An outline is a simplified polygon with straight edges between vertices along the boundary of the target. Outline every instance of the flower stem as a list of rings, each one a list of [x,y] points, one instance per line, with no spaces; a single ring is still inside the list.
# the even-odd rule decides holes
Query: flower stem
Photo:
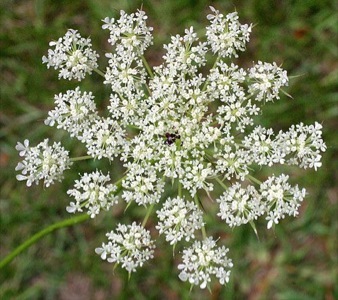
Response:
[[[197,194],[196,193],[194,197],[195,203],[198,207],[201,207],[204,211],[204,209],[200,200],[199,199]],[[207,237],[205,226],[205,223],[204,223],[201,228],[202,235],[203,239],[206,239]]]
[[[206,239],[207,237],[205,226],[204,224],[201,228],[203,239]]]
[[[122,177],[112,184],[117,186],[117,192],[114,193],[117,194],[122,188],[122,181],[127,177],[125,176]]]
[[[253,176],[249,174],[246,176],[248,176],[249,180],[259,185],[263,184],[262,183],[262,182],[258,180],[258,179]]]
[[[80,223],[88,219],[89,215],[86,213],[79,215],[53,224],[35,234],[27,240],[20,245],[9,254],[3,259],[0,262],[0,269],[4,268],[6,265],[10,263],[13,259],[32,245],[34,244],[40,239],[46,235],[47,235],[58,229],[75,225],[75,224]]]
[[[94,69],[93,69],[96,73],[104,77],[105,77],[105,74],[100,70],[96,68]]]
[[[223,182],[222,180],[221,180],[217,177],[215,177],[215,179],[224,189],[225,190],[229,189],[228,188]]]
[[[182,185],[179,178],[178,179],[178,194],[179,198],[182,198]]]
[[[90,159],[93,157],[91,156],[82,156],[78,157],[75,157],[70,159],[72,162],[77,161]]]
[[[154,75],[147,61],[143,55],[141,57],[143,63],[146,68],[148,73],[151,78],[154,78]]]
[[[142,223],[142,227],[143,227],[145,226],[150,215],[155,204],[154,202],[153,204],[151,204],[147,211],[147,213]]]

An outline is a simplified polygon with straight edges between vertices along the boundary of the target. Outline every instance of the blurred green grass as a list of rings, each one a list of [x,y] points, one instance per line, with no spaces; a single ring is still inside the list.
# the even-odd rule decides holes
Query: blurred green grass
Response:
[[[145,54],[152,64],[160,64],[163,43],[168,42],[171,34],[182,33],[184,28],[193,25],[200,34],[207,23],[208,5],[213,5],[224,12],[238,11],[241,21],[255,24],[248,51],[239,58],[240,65],[247,66],[253,61],[261,60],[281,64],[293,78],[287,91],[294,99],[283,98],[276,103],[267,105],[259,121],[262,125],[280,129],[299,122],[309,124],[318,121],[324,125],[324,136],[328,149],[323,158],[323,167],[316,172],[288,169],[294,181],[307,188],[309,193],[297,219],[287,218],[280,223],[275,232],[267,231],[264,224],[258,224],[259,242],[249,226],[230,231],[221,223],[208,217],[207,233],[223,237],[235,264],[229,285],[224,287],[214,284],[211,293],[195,289],[189,294],[189,285],[180,282],[171,250],[160,237],[155,259],[141,269],[128,280],[126,274],[118,268],[113,272],[111,265],[101,261],[93,251],[104,238],[105,233],[119,221],[138,217],[143,211],[132,210],[125,216],[122,207],[93,221],[58,231],[40,241],[18,257],[0,273],[0,299],[291,299],[338,299],[338,217],[338,134],[338,4],[334,1],[323,0],[285,1],[256,0],[238,1],[149,0],[139,1],[93,1],[3,0],[0,5],[0,98],[1,102],[0,121],[1,125],[0,136],[1,195],[0,204],[0,258],[43,227],[68,217],[65,208],[69,201],[65,192],[79,173],[98,167],[109,169],[106,165],[99,162],[83,163],[67,175],[63,184],[57,184],[48,189],[36,186],[29,189],[15,180],[15,167],[19,159],[14,148],[16,142],[29,138],[34,145],[46,137],[61,141],[74,156],[83,154],[84,149],[68,138],[64,132],[44,126],[43,122],[48,110],[53,107],[53,95],[76,86],[76,82],[58,81],[56,72],[45,69],[40,58],[47,52],[48,42],[63,35],[68,28],[78,29],[83,36],[91,36],[94,47],[101,53],[101,66],[105,64],[103,52],[110,51],[106,41],[107,33],[101,30],[101,20],[106,16],[117,16],[120,9],[130,12],[143,6],[154,29],[155,45]],[[104,108],[110,93],[103,87],[99,77],[94,75],[80,83],[85,89],[93,91],[100,107]],[[113,171],[117,179],[120,168],[118,164]]]

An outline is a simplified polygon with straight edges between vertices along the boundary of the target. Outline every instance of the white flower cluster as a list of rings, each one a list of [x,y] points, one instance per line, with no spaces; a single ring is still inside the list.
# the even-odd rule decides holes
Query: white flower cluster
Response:
[[[260,126],[255,127],[252,132],[243,139],[243,145],[247,152],[248,156],[253,159],[250,163],[254,161],[259,165],[266,165],[271,166],[274,164],[282,164],[297,165],[302,168],[313,168],[316,170],[322,165],[321,160],[321,152],[326,151],[326,146],[322,139],[322,125],[316,122],[314,123],[316,124],[307,126],[302,123],[295,126],[293,124],[287,132],[280,131],[274,138],[274,133],[272,129],[266,129]]]
[[[181,270],[179,277],[182,281],[187,281],[192,285],[199,285],[203,290],[211,282],[211,276],[215,276],[219,281],[223,285],[229,282],[230,271],[229,270],[233,265],[232,260],[227,258],[227,253],[229,250],[223,246],[216,249],[216,242],[210,237],[200,241],[195,241],[192,246],[184,250],[183,251],[182,264],[178,264],[178,269]]]
[[[269,178],[264,182],[260,186],[260,191],[268,214],[267,218],[268,222],[267,227],[271,228],[274,223],[278,224],[280,219],[284,218],[286,214],[294,217],[298,215],[298,209],[306,194],[306,189],[299,189],[298,185],[292,187],[287,181],[289,176],[283,174],[278,177],[273,176]]]
[[[195,238],[194,232],[199,229],[203,226],[203,212],[199,209],[197,205],[192,202],[188,202],[182,198],[179,197],[171,199],[169,197],[164,203],[161,209],[157,211],[157,215],[159,219],[158,225],[156,227],[161,235],[163,232],[166,236],[166,240],[172,245],[174,245],[183,238],[187,241]]]
[[[237,12],[230,13],[224,16],[219,11],[212,7],[210,7],[212,14],[207,15],[207,19],[212,23],[207,27],[206,36],[208,37],[208,41],[214,54],[218,54],[222,57],[232,57],[230,56],[238,57],[237,51],[245,51],[245,44],[249,41],[252,25],[244,24],[240,24],[238,20],[238,16]]]
[[[239,226],[255,220],[266,212],[269,215],[265,218],[268,219],[267,228],[271,228],[273,223],[278,224],[279,220],[283,218],[287,215],[294,216],[298,215],[298,209],[306,194],[305,189],[299,189],[298,185],[292,187],[287,181],[289,177],[283,174],[278,177],[273,176],[268,178],[266,181],[261,184],[259,192],[254,188],[256,187],[250,185],[243,189],[240,184],[237,183],[230,187],[218,200],[220,207],[220,211],[218,214],[230,227]]]
[[[256,65],[249,70],[249,77],[253,83],[249,87],[249,93],[256,94],[256,100],[259,101],[264,100],[268,102],[274,99],[279,99],[279,92],[282,87],[287,85],[288,81],[287,72],[276,65],[276,63],[271,64],[269,63],[258,61],[257,65]]]
[[[101,172],[97,171],[90,174],[85,173],[80,180],[75,181],[74,189],[70,189],[67,193],[71,196],[75,198],[76,202],[71,202],[69,206],[66,208],[69,213],[82,212],[82,208],[84,207],[88,209],[88,213],[93,219],[102,209],[107,210],[112,206],[118,202],[118,198],[115,194],[117,187],[112,184],[107,184],[110,180],[109,175],[103,175]]]
[[[109,241],[108,244],[102,243],[102,248],[96,248],[95,252],[101,256],[101,258],[111,263],[121,264],[121,267],[125,268],[130,273],[135,272],[137,267],[141,267],[145,262],[153,257],[155,245],[151,238],[150,232],[144,228],[144,227],[133,222],[131,225],[117,224],[116,232],[112,231],[106,235]]]
[[[96,105],[94,101],[94,97],[91,92],[81,92],[79,86],[74,90],[69,90],[64,94],[61,93],[55,96],[55,100],[56,108],[48,113],[49,115],[45,122],[46,125],[54,126],[55,123],[57,123],[57,128],[63,129],[69,132],[70,136],[73,137],[74,136],[81,140],[84,132],[90,129],[90,127],[94,120],[98,119],[96,109]]]
[[[97,61],[98,55],[92,48],[91,40],[88,38],[86,39],[81,37],[77,30],[70,29],[63,38],[59,38],[58,41],[53,41],[48,44],[56,48],[54,50],[50,49],[48,51],[48,57],[44,56],[42,57],[43,63],[46,63],[48,68],[50,67],[54,67],[54,69],[60,69],[59,78],[69,79],[70,80],[74,78],[80,81],[85,77],[86,73],[91,74],[93,69],[97,68]]]
[[[19,162],[15,170],[23,173],[15,177],[20,181],[26,180],[27,186],[31,186],[34,183],[38,184],[40,180],[44,180],[44,184],[47,188],[56,181],[62,181],[63,177],[63,172],[67,169],[69,169],[72,164],[69,157],[69,153],[61,145],[61,143],[54,142],[52,146],[48,145],[49,140],[46,139],[35,147],[29,147],[29,141],[26,139],[23,144],[18,141],[16,148],[19,152],[19,155],[25,159],[21,162]]]
[[[151,32],[153,29],[152,27],[148,27],[146,23],[147,17],[144,11],[140,10],[139,9],[136,13],[128,14],[124,11],[120,11],[120,17],[117,21],[113,18],[106,17],[103,21],[105,24],[101,27],[104,29],[108,29],[110,32],[110,37],[107,41],[112,45],[117,47],[117,48],[121,47],[128,52],[135,51],[139,53],[143,53],[146,48],[151,44],[153,38]]]
[[[327,148],[322,139],[322,126],[318,123],[292,125],[289,130],[275,134],[273,129],[255,125],[255,116],[262,113],[263,104],[280,98],[281,89],[288,85],[287,72],[274,64],[259,61],[250,68],[242,68],[228,60],[245,50],[252,26],[239,23],[237,12],[224,15],[212,7],[205,39],[200,41],[192,26],[181,35],[174,35],[164,49],[163,64],[152,68],[143,55],[152,42],[152,28],[146,25],[147,16],[142,10],[130,15],[122,11],[119,19],[106,18],[102,27],[109,30],[109,41],[113,50],[106,54],[109,63],[104,73],[96,65],[97,54],[91,47],[91,40],[82,38],[75,30],[69,30],[64,37],[50,44],[56,48],[48,51],[48,58],[44,57],[43,62],[60,70],[59,78],[82,80],[92,69],[103,77],[103,82],[111,90],[106,115],[97,111],[92,93],[80,91],[80,87],[55,96],[56,108],[50,111],[45,123],[67,131],[85,145],[88,155],[82,158],[104,159],[110,163],[118,156],[126,170],[125,175],[114,183],[110,183],[110,176],[99,171],[84,174],[67,193],[75,199],[66,210],[71,213],[86,211],[92,218],[102,211],[110,209],[121,197],[128,207],[131,203],[146,207],[147,213],[141,225],[118,225],[117,229],[107,234],[109,242],[96,249],[103,259],[121,265],[130,273],[153,256],[154,244],[145,226],[153,208],[157,211],[158,222],[156,228],[174,248],[180,241],[193,244],[183,249],[183,263],[179,265],[181,279],[202,288],[208,287],[212,276],[216,277],[222,285],[228,282],[232,262],[227,257],[228,248],[217,247],[215,239],[207,236],[203,216],[203,202],[213,198],[213,191],[216,184],[224,188],[224,192],[215,202],[219,204],[218,216],[231,227],[253,222],[259,217],[265,215],[268,229],[286,216],[296,216],[300,205],[306,194],[305,189],[289,185],[287,175],[271,176],[262,182],[255,178],[252,170],[284,164],[316,169],[321,166],[321,155]],[[46,141],[31,149],[26,141],[16,147],[25,158],[16,168],[23,171],[18,180],[27,180],[27,185],[43,179],[46,186],[62,178],[63,171],[71,166],[68,154],[59,144],[49,147]],[[203,73],[210,51],[215,59],[208,74]],[[166,193],[175,186],[178,194]],[[201,191],[205,191],[209,198],[203,197]]]
[[[229,188],[217,201],[220,207],[220,211],[218,214],[230,227],[239,226],[247,223],[255,219],[259,216],[264,212],[261,202],[261,196],[256,190],[253,186],[247,186],[246,188],[242,188],[240,184],[236,183]]]

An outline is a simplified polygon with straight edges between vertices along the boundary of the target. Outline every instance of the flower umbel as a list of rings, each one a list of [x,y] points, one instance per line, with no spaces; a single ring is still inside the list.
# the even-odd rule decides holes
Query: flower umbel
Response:
[[[118,224],[115,232],[106,233],[109,241],[108,244],[103,243],[101,248],[96,248],[95,252],[100,255],[102,259],[107,259],[108,262],[112,263],[121,264],[121,267],[126,269],[130,273],[135,272],[137,267],[141,267],[145,262],[153,257],[154,250],[155,246],[153,241],[151,239],[150,232],[134,222],[130,225]]]
[[[157,211],[157,215],[159,219],[158,225],[155,227],[158,229],[160,234],[164,233],[166,235],[166,239],[171,245],[175,244],[183,238],[187,241],[195,238],[194,232],[199,229],[203,226],[203,214],[201,210],[192,202],[187,202],[182,198],[179,197],[171,199],[169,197],[163,205],[162,209]]]
[[[93,218],[102,210],[100,209],[108,210],[112,206],[118,202],[118,197],[114,194],[117,188],[115,185],[108,183],[110,179],[109,175],[103,175],[101,172],[97,171],[90,174],[85,173],[80,180],[75,181],[74,189],[71,189],[66,192],[71,196],[74,197],[76,202],[71,202],[70,205],[66,208],[69,213],[75,213],[76,211],[83,212],[82,208],[84,207],[88,210],[88,214]]]
[[[230,227],[239,226],[247,223],[253,220],[257,219],[257,217],[264,213],[264,207],[261,201],[261,196],[256,190],[253,186],[247,186],[246,188],[242,188],[239,183],[236,183],[227,190],[217,201],[220,205],[220,211],[218,214]]]
[[[120,11],[120,19],[116,20],[107,17],[103,20],[104,24],[101,28],[110,30],[110,37],[107,41],[114,46],[117,45],[117,49],[120,45],[120,51],[124,52],[125,51],[129,53],[135,51],[139,53],[143,53],[146,48],[152,43],[152,34],[151,36],[152,27],[148,27],[146,24],[147,17],[144,11],[138,10],[136,13],[128,14],[123,11]]]
[[[268,101],[273,101],[273,99],[279,99],[279,92],[282,86],[288,86],[288,81],[287,72],[276,65],[276,63],[271,64],[269,63],[259,61],[256,65],[249,70],[249,77],[253,82],[249,87],[249,93],[256,95],[255,100],[259,101],[263,100]]]
[[[192,285],[199,285],[203,289],[208,286],[213,276],[219,280],[219,283],[223,285],[229,282],[230,269],[233,265],[232,260],[227,257],[227,252],[230,250],[223,246],[216,249],[216,241],[209,237],[201,241],[195,241],[191,247],[183,250],[182,263],[177,266],[180,271],[179,278],[183,281],[187,281]]]
[[[252,25],[240,24],[237,12],[224,15],[211,6],[211,13],[207,17],[211,24],[206,29],[206,37],[200,39],[192,26],[181,35],[172,36],[168,44],[164,45],[163,63],[155,67],[150,66],[143,55],[152,42],[152,28],[147,25],[147,15],[141,10],[131,14],[121,11],[118,19],[105,17],[102,29],[108,29],[111,52],[104,54],[109,61],[102,71],[98,69],[96,51],[92,50],[91,40],[82,38],[76,30],[70,30],[56,42],[51,42],[47,57],[43,57],[43,62],[59,71],[59,78],[81,80],[93,71],[97,72],[110,93],[106,112],[98,111],[93,94],[77,87],[55,96],[55,108],[49,112],[45,123],[64,130],[85,145],[83,156],[71,158],[59,142],[49,146],[48,139],[31,148],[27,139],[15,147],[24,160],[15,168],[23,174],[17,175],[18,180],[26,180],[28,186],[41,180],[48,186],[63,179],[63,172],[75,162],[85,159],[101,160],[113,168],[115,159],[119,159],[125,170],[124,174],[112,184],[110,175],[97,170],[83,174],[67,192],[74,199],[66,209],[70,213],[85,211],[93,218],[104,211],[112,210],[116,202],[147,211],[143,221],[133,220],[131,225],[118,224],[116,229],[107,234],[108,242],[95,250],[102,259],[126,269],[130,275],[154,256],[155,242],[151,236],[157,234],[147,229],[153,222],[147,223],[155,209],[158,220],[156,228],[169,244],[182,253],[182,262],[178,266],[180,279],[203,289],[209,287],[213,277],[223,286],[229,281],[230,270],[233,266],[226,247],[215,245],[222,240],[207,235],[206,231],[210,217],[205,218],[213,206],[218,210],[213,217],[223,223],[222,227],[229,232],[248,223],[257,231],[254,222],[265,215],[268,229],[272,228],[287,216],[297,217],[299,208],[306,195],[305,189],[289,183],[289,176],[285,174],[273,175],[260,179],[259,169],[287,165],[316,170],[321,167],[321,158],[327,147],[322,138],[322,125],[316,122],[312,125],[299,124],[290,126],[288,130],[275,133],[274,129],[257,125],[257,114],[262,114],[264,104],[281,98],[288,83],[287,72],[275,63],[258,61],[248,68],[243,68],[230,61],[244,51],[250,39]],[[212,65],[208,73],[205,68]]]
[[[55,46],[54,50],[50,49],[48,51],[48,56],[43,56],[42,61],[47,64],[47,67],[54,67],[54,69],[60,69],[59,78],[70,79],[76,79],[79,81],[83,79],[86,73],[92,74],[91,73],[93,69],[97,68],[97,61],[98,55],[95,51],[91,49],[91,41],[88,37],[87,39],[81,37],[77,30],[69,29],[63,38],[59,38],[58,41],[53,41],[48,44],[51,46]]]
[[[56,108],[50,112],[44,124],[52,126],[57,122],[57,127],[68,131],[71,137],[75,136],[77,138],[81,140],[82,138],[82,134],[91,127],[94,121],[98,118],[96,110],[96,105],[94,101],[94,98],[91,92],[81,92],[79,86],[74,90],[69,90],[64,94],[61,93],[55,96],[55,100]]]
[[[68,153],[61,145],[61,143],[54,142],[52,146],[47,145],[50,140],[46,139],[35,147],[29,147],[29,140],[25,140],[23,144],[18,141],[16,148],[19,152],[20,156],[24,157],[24,161],[19,162],[15,170],[23,172],[21,174],[16,176],[18,180],[26,180],[27,186],[31,186],[34,183],[38,184],[40,180],[44,180],[44,185],[48,187],[56,181],[62,181],[63,177],[63,172],[67,169],[69,169],[72,164],[69,158]]]
[[[248,42],[252,26],[247,24],[240,24],[238,20],[238,16],[237,12],[230,13],[225,16],[213,7],[210,7],[212,14],[209,14],[207,17],[211,24],[207,28],[206,35],[209,43],[214,54],[218,53],[217,54],[222,57],[229,57],[233,56],[238,57],[237,51],[244,51],[246,42]]]
[[[260,191],[262,196],[265,209],[268,214],[266,218],[268,221],[267,227],[271,228],[274,223],[278,224],[280,219],[284,219],[285,215],[294,216],[294,217],[298,215],[298,209],[306,194],[306,189],[299,189],[298,185],[292,187],[287,181],[289,176],[283,174],[278,177],[273,176],[269,178],[264,182],[260,186]]]

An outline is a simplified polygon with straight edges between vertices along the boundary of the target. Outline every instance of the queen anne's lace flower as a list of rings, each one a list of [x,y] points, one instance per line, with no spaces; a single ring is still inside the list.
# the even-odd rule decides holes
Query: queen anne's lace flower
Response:
[[[120,95],[122,90],[126,92],[130,90],[134,91],[142,87],[145,83],[146,72],[143,67],[143,64],[141,60],[135,53],[131,53],[127,56],[128,55],[120,55],[108,53],[105,57],[109,58],[109,66],[106,71],[105,75],[105,79],[104,83],[110,85],[112,91]]]
[[[244,90],[241,85],[245,82],[247,74],[245,70],[234,64],[229,65],[222,61],[218,61],[215,67],[211,69],[207,80],[211,83],[207,87],[208,91],[212,93],[212,95],[218,99],[223,102],[233,102],[231,95],[236,94]]]
[[[216,241],[209,237],[200,242],[201,241],[195,241],[192,246],[183,250],[182,263],[177,266],[180,271],[179,278],[183,281],[187,281],[192,285],[199,285],[203,290],[210,283],[212,275],[213,276],[219,279],[220,284],[224,285],[229,281],[230,271],[229,269],[233,267],[232,260],[227,257],[228,249],[223,246],[216,249]]]
[[[97,68],[97,62],[98,54],[92,48],[91,41],[88,37],[87,39],[81,37],[77,30],[69,29],[63,38],[59,38],[58,41],[53,41],[49,43],[50,46],[55,47],[54,50],[50,49],[48,51],[48,56],[42,56],[43,63],[46,63],[48,68],[50,67],[54,67],[54,69],[60,69],[59,78],[69,79],[69,80],[73,79],[82,80],[88,72],[90,75],[93,69]]]
[[[279,146],[284,155],[288,157],[287,163],[290,164],[298,165],[302,168],[312,168],[316,169],[322,166],[321,159],[321,152],[324,152],[326,150],[326,146],[322,138],[322,125],[317,122],[313,125],[306,126],[302,123],[296,125],[292,125],[290,129],[286,132],[280,131],[276,138]]]
[[[230,227],[239,226],[247,223],[254,220],[259,216],[263,214],[265,206],[261,202],[261,196],[256,190],[253,186],[247,186],[245,189],[241,187],[239,183],[236,183],[227,190],[217,201],[220,205],[220,211],[218,214]]]
[[[125,190],[123,191],[122,198],[128,203],[134,201],[140,205],[144,205],[153,204],[159,202],[162,194],[164,190],[164,182],[160,177],[159,179],[155,168],[150,165],[144,167],[139,165],[140,164],[125,164],[128,166],[129,170],[125,179],[123,180],[122,185]]]
[[[245,49],[246,42],[248,42],[252,26],[247,24],[240,24],[238,21],[238,16],[237,12],[230,13],[224,16],[219,11],[212,7],[210,7],[212,13],[207,16],[211,23],[207,28],[206,35],[209,43],[214,54],[218,53],[217,54],[221,57],[229,57],[233,56],[238,57],[237,51],[244,51]]]
[[[102,259],[107,259],[108,262],[113,263],[120,264],[122,268],[124,268],[130,273],[135,272],[137,267],[142,267],[145,262],[153,257],[154,250],[155,246],[153,241],[151,239],[150,232],[140,225],[137,225],[135,221],[130,225],[118,224],[116,230],[106,234],[109,240],[108,244],[103,243],[101,248],[96,248],[95,252],[100,255]]]
[[[40,180],[44,180],[44,185],[48,187],[56,181],[61,181],[63,178],[63,172],[67,169],[69,169],[72,164],[69,158],[68,153],[61,145],[61,143],[56,143],[54,142],[52,146],[47,145],[50,140],[46,139],[35,147],[29,147],[29,140],[25,140],[23,144],[18,141],[16,148],[19,152],[20,156],[24,157],[24,161],[19,162],[15,170],[23,172],[15,178],[19,180],[27,180],[27,186],[31,186],[34,183],[38,184]]]
[[[110,30],[110,37],[108,40],[111,45],[116,45],[118,41],[120,45],[127,50],[130,51],[137,50],[135,51],[142,54],[147,47],[152,43],[152,37],[151,32],[153,28],[146,25],[147,16],[144,11],[138,10],[136,13],[128,14],[121,10],[120,13],[121,17],[117,20],[111,19],[107,17],[103,20],[104,24],[101,28]]]
[[[268,102],[268,101],[272,101],[275,99],[279,99],[279,92],[282,87],[288,85],[288,81],[287,72],[276,65],[276,63],[271,64],[269,63],[259,61],[256,65],[249,70],[249,78],[253,81],[249,86],[249,93],[255,95],[255,100],[260,101],[264,100]]]
[[[223,286],[228,282],[232,261],[226,257],[228,250],[223,246],[217,248],[214,238],[207,238],[202,208],[207,197],[200,197],[201,191],[213,200],[215,186],[221,186],[225,191],[215,202],[220,205],[217,215],[231,227],[249,223],[255,228],[254,221],[264,214],[269,229],[286,216],[296,216],[306,193],[304,189],[288,184],[288,175],[272,176],[262,183],[249,173],[258,168],[286,164],[317,170],[321,165],[321,155],[327,148],[322,139],[322,126],[318,123],[311,125],[298,124],[276,134],[273,129],[255,125],[255,115],[263,113],[262,104],[279,98],[283,87],[288,85],[287,72],[274,63],[259,62],[246,70],[228,60],[246,49],[252,26],[240,23],[236,12],[225,15],[211,7],[210,24],[206,30],[206,39],[200,39],[192,26],[182,34],[173,36],[164,48],[163,63],[152,68],[145,59],[144,52],[152,42],[151,28],[146,25],[147,16],[142,10],[130,15],[122,11],[119,19],[105,18],[103,28],[109,30],[109,42],[112,46],[112,53],[105,53],[109,63],[104,72],[97,68],[97,54],[91,47],[91,39],[83,39],[76,30],[69,30],[64,37],[49,44],[53,47],[43,59],[47,66],[60,70],[59,78],[82,80],[86,74],[94,71],[103,77],[103,81],[110,93],[107,113],[97,113],[93,93],[80,91],[80,87],[55,96],[56,107],[50,111],[45,123],[65,130],[82,142],[88,151],[86,156],[71,159],[74,161],[91,158],[112,164],[119,157],[125,170],[123,177],[111,184],[109,176],[98,171],[84,174],[67,193],[75,199],[66,209],[71,213],[85,211],[93,218],[103,210],[109,210],[121,197],[128,207],[134,203],[146,207],[147,213],[142,224],[146,224],[153,208],[157,208],[158,223],[156,227],[171,245],[183,240],[194,243],[183,251],[183,262],[179,265],[180,279],[203,288],[208,286],[212,277],[216,277]],[[95,250],[101,258],[120,265],[130,273],[153,256],[154,246],[149,231],[134,222],[130,225],[118,225],[116,230],[107,234],[108,242]],[[41,180],[47,186],[62,178],[63,171],[72,165],[67,153],[58,143],[48,147],[48,139],[33,148],[26,139],[23,144],[19,143],[16,148],[24,160],[15,168],[23,173],[16,178],[27,181],[28,186]],[[205,71],[209,51],[215,55],[209,73]],[[170,187],[178,187],[177,195],[167,197]],[[204,240],[196,241],[202,235]]]
[[[285,156],[286,154],[282,151],[282,147],[280,147],[278,141],[275,139],[273,130],[264,128],[258,125],[251,133],[244,138],[243,144],[248,154],[254,162],[260,165],[266,165],[271,166],[277,163],[283,164],[285,161]]]
[[[283,174],[278,177],[272,176],[260,185],[260,191],[262,197],[265,201],[264,205],[268,215],[266,219],[268,220],[267,228],[271,228],[274,224],[278,224],[280,219],[284,219],[285,215],[294,216],[294,217],[298,215],[298,209],[306,194],[306,189],[299,189],[298,185],[292,187],[287,181],[289,176]]]
[[[172,199],[168,198],[164,203],[161,209],[157,211],[157,215],[159,220],[158,224],[156,227],[159,231],[160,234],[165,234],[167,240],[171,245],[175,244],[183,238],[187,241],[195,238],[194,232],[199,229],[203,226],[203,213],[193,202],[187,201],[183,198],[177,197]]]
[[[96,118],[91,127],[85,129],[83,133],[82,140],[85,144],[87,148],[88,155],[100,159],[104,157],[108,158],[112,160],[119,154],[120,154],[126,142],[125,139],[125,133],[118,122],[114,120],[107,118]]]
[[[103,175],[101,172],[97,171],[92,173],[82,175],[81,179],[75,181],[74,189],[67,190],[67,194],[75,198],[75,202],[71,202],[67,209],[68,213],[74,213],[77,211],[82,212],[85,207],[89,215],[93,218],[103,209],[105,210],[109,210],[109,208],[118,202],[118,197],[114,194],[117,188],[115,185],[108,183],[110,179],[109,175]]]
[[[76,137],[81,140],[82,138],[82,134],[85,130],[89,130],[94,121],[94,120],[98,118],[96,110],[96,105],[94,101],[94,97],[91,92],[81,92],[79,86],[74,90],[69,90],[64,94],[61,93],[55,96],[55,100],[56,108],[48,113],[48,117],[45,121],[45,124],[52,126],[57,122],[57,127],[65,130],[69,132],[71,137],[75,136]]]
[[[195,47],[194,43],[198,41],[197,35],[194,32],[193,27],[190,27],[190,30],[185,30],[185,34],[182,38],[180,35],[172,36],[170,43],[164,46],[166,53],[163,57],[164,61],[168,64],[170,64],[170,67],[175,70],[181,74],[193,74],[197,71],[197,67],[205,65],[206,60],[205,56],[207,51],[206,43],[198,43]]]
[[[231,143],[230,145],[223,145],[223,149],[221,151],[217,151],[214,155],[216,159],[216,169],[217,173],[221,174],[229,180],[233,177],[242,181],[245,181],[245,176],[249,174],[249,167],[248,167],[251,162],[249,155],[248,157],[248,152]]]

